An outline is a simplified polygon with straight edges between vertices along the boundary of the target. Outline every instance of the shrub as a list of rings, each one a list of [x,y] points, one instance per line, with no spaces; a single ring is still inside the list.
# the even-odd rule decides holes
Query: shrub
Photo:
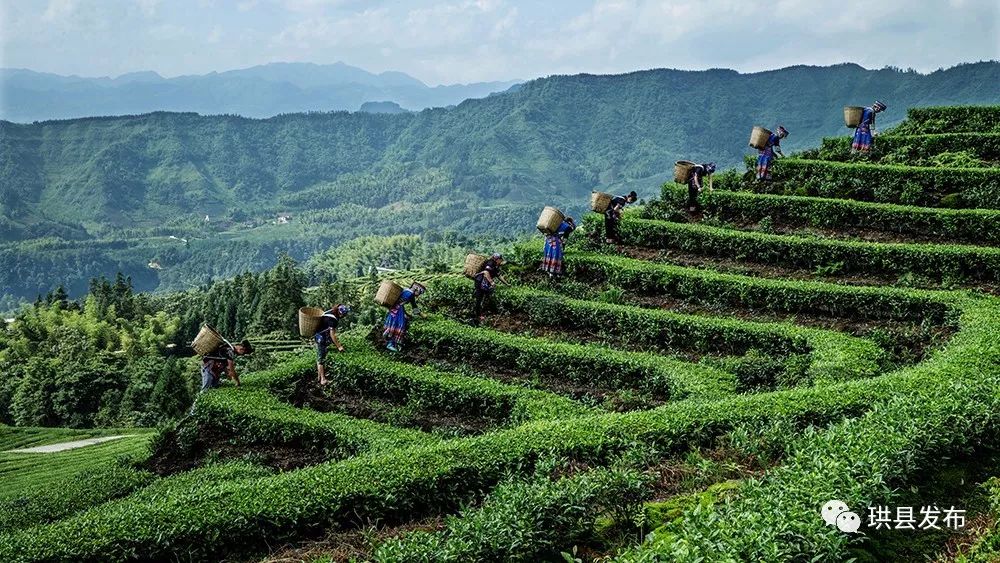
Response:
[[[616,340],[657,350],[691,350],[701,353],[740,355],[754,348],[765,353],[782,356],[794,353],[809,353],[812,361],[808,370],[810,381],[823,382],[870,376],[877,373],[886,358],[884,353],[871,341],[832,331],[799,327],[789,323],[760,323],[732,319],[680,314],[666,311],[577,300],[542,291],[511,287],[497,292],[496,301],[502,313],[526,315],[532,323],[543,326],[585,330],[613,336]],[[442,280],[434,285],[434,306],[452,309],[463,309],[468,298],[464,283]]]
[[[773,553],[840,550],[845,540],[817,524],[816,506],[837,495],[856,503],[884,497],[886,487],[919,469],[929,453],[943,451],[994,431],[996,409],[994,390],[1000,362],[994,328],[1000,324],[1000,310],[994,300],[969,298],[956,304],[962,311],[960,330],[945,350],[920,364],[883,377],[710,401],[681,401],[648,411],[533,422],[487,435],[393,449],[267,477],[209,484],[191,483],[161,491],[153,498],[140,496],[114,501],[49,525],[0,534],[0,560],[103,560],[171,558],[211,559],[253,550],[323,526],[366,518],[412,518],[430,509],[446,510],[515,471],[525,471],[540,455],[569,455],[579,459],[598,460],[640,442],[670,453],[710,441],[740,425],[766,426],[777,420],[822,425],[864,412],[896,395],[900,404],[914,398],[913,408],[871,418],[861,427],[844,426],[808,450],[797,450],[794,464],[729,514],[713,516],[733,523],[712,528],[713,546],[726,539],[747,559],[782,560]],[[682,543],[652,543],[641,553],[652,554],[663,545],[704,553],[697,530],[705,530],[706,519],[693,522]],[[926,417],[920,409],[939,399],[944,412],[957,407],[972,416],[952,427],[945,423],[960,421],[933,413]],[[887,432],[886,447],[871,448],[882,439],[880,432]],[[759,511],[759,506],[774,506],[777,510]]]
[[[545,477],[532,481],[503,483],[489,496],[481,507],[449,520],[446,529],[437,533],[417,532],[384,543],[372,554],[375,561],[455,561],[459,562],[494,560],[513,561],[554,560],[561,550],[584,539],[592,532],[595,519],[606,511],[633,513],[638,511],[642,499],[647,493],[647,478],[640,473],[628,470],[599,469],[551,482]]]
[[[877,151],[869,161],[882,164],[905,164],[921,166],[982,167],[985,161],[1000,161],[1000,133],[944,133],[909,135],[883,134],[876,138],[875,145]],[[857,155],[850,151],[852,137],[823,138],[821,148],[817,151],[804,153],[797,156],[811,160],[823,160],[845,162],[856,160]],[[944,155],[962,155],[957,158]]]
[[[707,256],[716,256],[812,271],[819,267],[839,262],[843,264],[843,273],[875,274],[879,275],[915,272],[939,280],[947,277],[968,279],[991,283],[1000,282],[1000,249],[947,245],[889,244],[834,240],[820,240],[732,230],[693,224],[685,224],[639,219],[632,215],[623,220],[621,226],[622,243],[660,249],[674,249]]]
[[[568,273],[574,277],[598,283],[612,283],[641,295],[665,295],[708,306],[719,306],[768,311],[777,314],[805,314],[836,317],[922,321],[926,319],[934,323],[943,323],[950,308],[949,297],[938,292],[882,287],[850,286],[820,282],[772,279],[715,272],[637,260],[619,256],[582,252],[568,252],[565,257]]]
[[[660,355],[635,352],[623,352],[598,346],[563,343],[465,326],[453,321],[438,320],[420,323],[409,332],[414,344],[436,357],[442,357],[450,360],[493,364],[521,371],[525,377],[559,378],[579,383],[614,388],[635,387],[663,398],[680,399],[688,397],[717,398],[736,392],[732,375],[716,369]]]
[[[718,189],[748,191],[798,196],[797,188],[807,187],[807,195],[829,198],[915,205],[934,207],[946,194],[961,193],[967,206],[974,208],[1000,209],[1000,194],[994,188],[1000,180],[1000,168],[944,168],[823,161],[790,158],[780,159],[773,169],[773,182],[768,183],[742,180],[738,182],[729,181],[719,184]],[[747,167],[755,165],[748,159]]]
[[[776,223],[792,227],[807,227],[842,230],[860,228],[895,234],[935,238],[941,241],[988,246],[1000,246],[1000,210],[940,209],[833,199],[723,191],[716,191],[702,199],[705,214],[724,220],[745,223],[758,223],[769,217]],[[681,206],[687,192],[665,183],[662,197],[666,205]],[[667,220],[670,211],[651,206],[645,214],[645,218]],[[952,194],[942,199],[940,207],[962,207],[961,194]]]
[[[936,370],[938,377],[929,377],[923,386],[903,391],[879,404],[862,417],[837,424],[826,431],[807,432],[793,440],[790,459],[762,479],[745,483],[737,500],[694,511],[656,531],[645,545],[622,556],[623,561],[845,560],[849,546],[858,540],[824,525],[817,511],[828,499],[840,499],[863,514],[866,506],[890,503],[896,495],[892,489],[947,456],[974,446],[995,444],[1000,421],[1000,396],[996,392],[1000,374],[995,368],[980,373],[972,364],[980,361],[969,356],[963,361],[928,362],[913,371]],[[1000,321],[995,302],[981,311],[971,332],[978,332]],[[973,353],[992,363],[1000,359],[1000,345],[992,337]],[[970,377],[970,369],[978,373]]]
[[[994,105],[978,106],[915,107],[908,109],[906,120],[892,131],[893,135],[914,134],[957,133],[1000,133],[1000,106]]]

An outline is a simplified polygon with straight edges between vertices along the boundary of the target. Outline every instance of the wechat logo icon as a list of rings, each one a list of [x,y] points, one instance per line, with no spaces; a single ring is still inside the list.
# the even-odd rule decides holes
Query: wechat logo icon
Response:
[[[848,533],[855,533],[861,528],[861,520],[858,514],[851,512],[844,502],[837,500],[831,500],[824,505],[821,509],[821,515],[827,526],[836,526],[841,532]]]

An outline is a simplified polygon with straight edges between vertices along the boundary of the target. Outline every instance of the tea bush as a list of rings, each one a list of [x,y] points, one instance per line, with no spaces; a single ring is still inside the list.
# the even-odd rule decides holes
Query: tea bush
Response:
[[[637,512],[647,491],[647,478],[633,470],[598,469],[555,481],[546,479],[501,484],[480,507],[448,521],[446,529],[438,533],[416,532],[384,543],[372,554],[375,561],[408,563],[414,561],[453,561],[458,562],[496,560],[511,561],[556,560],[560,551],[587,537],[592,531],[595,519],[605,512]]]
[[[707,256],[731,258],[778,266],[811,270],[840,261],[843,273],[885,275],[899,275],[909,272],[925,275],[933,279],[968,279],[991,283],[1000,282],[1000,249],[947,245],[891,244],[804,238],[734,230],[708,226],[639,219],[633,215],[625,218],[620,226],[622,241],[626,244],[662,249],[673,249]]]
[[[973,133],[1000,133],[1000,106],[994,105],[983,105],[981,106],[957,106],[919,107],[909,108],[907,112],[907,119],[891,131],[893,135],[916,134]]]
[[[646,411],[533,422],[481,436],[379,451],[286,473],[242,481],[178,486],[151,497],[136,496],[114,501],[49,525],[0,534],[0,559],[12,561],[46,559],[104,560],[169,558],[210,559],[256,549],[331,523],[353,521],[357,518],[412,518],[430,509],[448,509],[542,455],[565,455],[596,461],[631,444],[646,443],[665,453],[707,443],[739,425],[765,426],[777,420],[820,426],[861,414],[894,396],[947,396],[951,385],[972,381],[992,381],[1000,365],[994,335],[999,309],[993,300],[964,299],[955,305],[961,310],[958,333],[943,351],[921,364],[880,377],[709,401],[681,401]],[[817,503],[791,511],[788,522],[811,537],[830,537],[830,532],[815,523]],[[932,449],[947,439],[958,445],[966,431],[971,440],[977,433],[995,431],[988,424],[971,432],[966,424],[927,445]],[[767,519],[759,525],[754,518],[738,529],[748,537],[763,534],[781,513],[766,511]],[[966,408],[990,413],[991,402],[962,401]],[[815,463],[831,463],[841,451],[817,452]],[[870,473],[862,482],[880,483],[878,473]],[[852,445],[870,447],[870,440],[858,440]],[[809,479],[826,479],[822,470]],[[913,440],[924,440],[924,434],[918,431]],[[907,424],[920,426],[919,416]]]
[[[995,210],[930,208],[821,198],[722,191],[717,190],[701,197],[704,213],[721,220],[742,223],[757,223],[769,217],[772,221],[788,227],[808,227],[839,230],[865,229],[897,235],[916,236],[948,242],[986,246],[1000,246],[1000,211]],[[673,208],[680,208],[686,200],[686,190],[679,190],[668,184],[663,188],[663,200],[669,203],[666,209],[650,207],[645,218],[652,219],[667,219]]]
[[[1000,194],[994,188],[1000,180],[1000,168],[946,168],[875,164],[856,162],[851,163],[809,160],[789,157],[780,160],[772,168],[773,183],[747,182],[741,179],[736,185],[728,183],[716,186],[720,189],[740,190],[787,195],[805,195],[828,198],[938,207],[944,197],[959,193],[966,208],[1000,209]]]
[[[664,399],[701,398],[717,398],[736,392],[732,375],[716,369],[660,355],[636,352],[625,352],[597,346],[573,344],[498,332],[481,328],[472,328],[447,319],[418,323],[409,333],[414,345],[429,351],[436,357],[495,365],[521,372],[525,377],[536,376],[569,380],[576,383],[614,388],[635,387]]]
[[[882,134],[875,139],[875,153],[869,162],[887,164],[898,164],[907,163],[911,165],[925,166],[981,167],[990,162],[1000,161],[1000,133],[943,133],[939,134],[904,135]],[[801,155],[812,159],[845,162],[859,159],[858,155],[851,152],[852,137],[824,138],[818,151]],[[934,163],[935,159],[942,154],[968,154],[968,160]]]

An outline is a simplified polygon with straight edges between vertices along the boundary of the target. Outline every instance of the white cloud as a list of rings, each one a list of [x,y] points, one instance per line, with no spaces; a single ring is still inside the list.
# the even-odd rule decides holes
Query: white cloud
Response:
[[[136,0],[136,4],[144,15],[149,18],[154,17],[156,14],[158,5],[160,4],[160,0]]]
[[[77,7],[77,0],[50,0],[44,12],[41,17],[41,21],[50,22],[64,19],[73,14]]]
[[[850,61],[873,67],[892,65],[929,70],[963,61],[1000,58],[1000,3],[995,0],[948,0],[938,3],[889,0],[768,0],[766,4],[741,0],[546,0],[281,0],[42,0],[36,1],[0,0],[4,21],[0,42],[5,64],[69,74],[104,75],[150,68],[168,76],[244,67],[273,61],[348,62],[374,71],[403,70],[431,84],[529,77],[558,73],[613,73],[653,67],[699,68],[726,67],[752,71],[794,64],[823,64]]]

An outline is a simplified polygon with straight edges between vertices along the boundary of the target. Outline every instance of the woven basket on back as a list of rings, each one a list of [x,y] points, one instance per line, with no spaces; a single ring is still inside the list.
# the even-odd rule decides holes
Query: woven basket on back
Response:
[[[375,302],[383,307],[392,308],[398,301],[402,292],[402,287],[392,280],[382,280],[375,297]]]
[[[767,146],[767,142],[771,134],[771,131],[759,126],[754,126],[751,133],[749,144],[752,147],[759,150],[763,150]]]
[[[463,274],[470,279],[475,277],[478,273],[482,272],[487,259],[486,257],[481,255],[472,253],[467,256],[464,263]]]
[[[860,124],[864,109],[863,107],[855,106],[844,106],[844,117],[845,125],[850,128],[856,128]]]
[[[191,345],[197,354],[203,356],[213,352],[225,343],[225,339],[213,328],[206,324],[201,329],[193,341]]]
[[[554,207],[545,206],[539,218],[537,225],[538,230],[545,234],[554,234],[558,229],[560,224],[564,221],[565,217],[561,211]]]
[[[595,191],[593,191],[591,197],[591,207],[594,212],[600,213],[604,213],[607,209],[613,197],[611,194]]]
[[[319,328],[321,323],[321,319],[324,312],[322,309],[313,307],[301,307],[298,312],[299,332],[302,337],[309,338],[315,335]]]
[[[694,162],[683,160],[676,161],[674,171],[674,182],[681,184],[686,184],[690,178],[691,169],[696,165]]]

